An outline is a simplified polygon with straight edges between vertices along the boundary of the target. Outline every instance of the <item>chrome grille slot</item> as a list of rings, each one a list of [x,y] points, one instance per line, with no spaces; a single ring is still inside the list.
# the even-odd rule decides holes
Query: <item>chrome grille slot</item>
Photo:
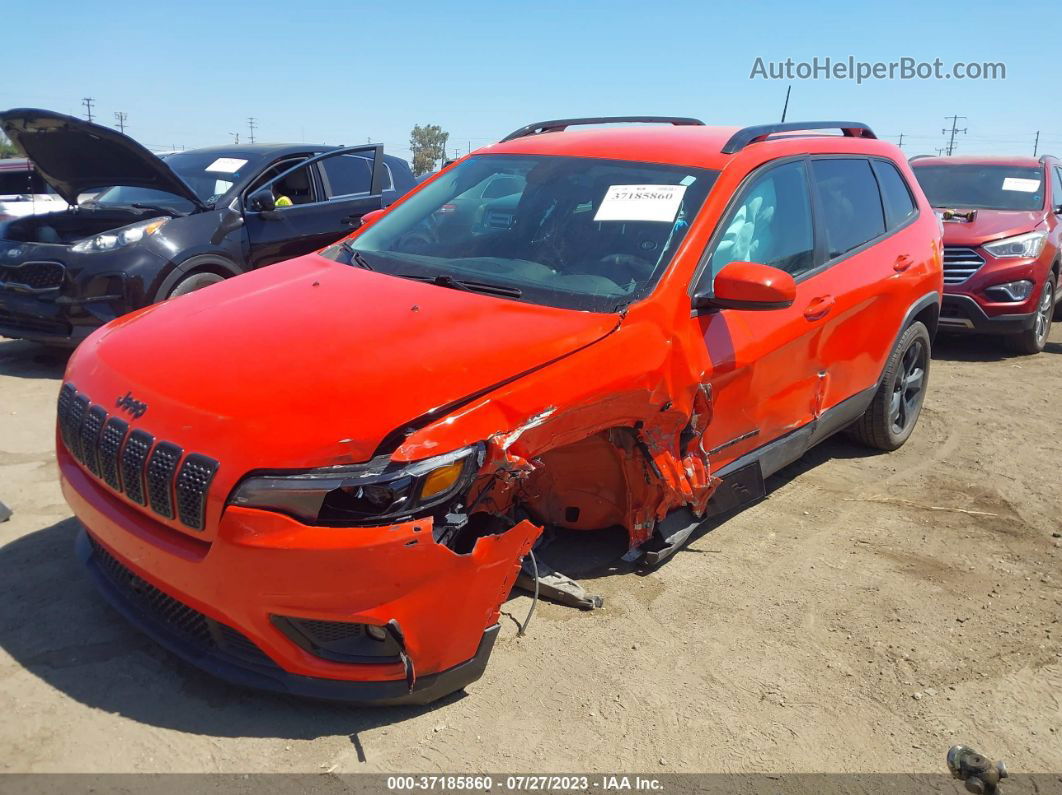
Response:
[[[183,452],[181,448],[169,442],[159,442],[153,450],[147,463],[146,476],[147,491],[151,508],[157,513],[167,518],[174,518],[173,491],[173,483],[174,475]]]
[[[121,478],[126,495],[133,501],[141,505],[146,505],[146,501],[143,483],[143,471],[148,453],[154,441],[154,437],[148,432],[141,430],[136,430],[130,434],[122,452],[121,461]]]
[[[100,472],[98,457],[98,441],[107,415],[105,410],[100,406],[92,406],[84,416],[81,427],[81,437],[80,444],[83,456],[81,460],[90,471],[99,478]]]
[[[185,525],[197,529],[202,529],[204,525],[206,496],[211,482],[218,468],[218,462],[203,455],[192,453],[187,456],[181,466],[176,479],[176,492],[178,516]]]
[[[111,417],[106,423],[100,438],[98,448],[98,458],[101,478],[115,491],[122,491],[119,464],[119,454],[128,429],[128,423],[116,417]]]
[[[944,274],[943,280],[945,284],[960,284],[968,279],[984,265],[985,259],[975,250],[968,247],[944,246],[943,266]]]

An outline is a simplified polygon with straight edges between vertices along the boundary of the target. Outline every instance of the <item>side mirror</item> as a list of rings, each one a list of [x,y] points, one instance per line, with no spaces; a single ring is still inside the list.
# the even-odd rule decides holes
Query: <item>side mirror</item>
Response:
[[[761,264],[746,262],[732,262],[724,267],[715,277],[713,291],[697,293],[693,296],[692,307],[696,311],[724,308],[747,310],[766,310],[788,308],[796,299],[796,284],[791,275],[777,268]]]
[[[359,228],[365,227],[375,222],[387,211],[384,207],[379,209],[373,210],[366,213],[361,217],[361,221]]]
[[[251,194],[248,199],[248,205],[253,211],[264,212],[272,211],[276,209],[275,200],[271,188],[267,187],[258,190]]]

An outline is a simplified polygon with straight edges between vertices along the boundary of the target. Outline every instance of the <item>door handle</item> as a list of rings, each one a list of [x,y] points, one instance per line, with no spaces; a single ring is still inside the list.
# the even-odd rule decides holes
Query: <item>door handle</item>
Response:
[[[804,316],[807,321],[816,321],[826,316],[834,306],[835,300],[832,294],[813,298],[804,311]]]
[[[914,259],[909,255],[903,254],[898,256],[894,263],[893,267],[896,272],[904,272],[914,264]]]
[[[360,225],[361,221],[361,215],[349,215],[349,216],[342,218],[341,222],[350,226],[356,226]]]

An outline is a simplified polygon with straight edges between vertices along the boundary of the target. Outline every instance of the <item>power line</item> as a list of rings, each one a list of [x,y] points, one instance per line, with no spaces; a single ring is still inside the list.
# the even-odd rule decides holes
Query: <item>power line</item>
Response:
[[[248,121],[249,130],[250,130],[249,141],[252,145],[255,141],[254,133],[256,126],[256,121],[255,117],[249,117],[247,121]]]
[[[114,117],[116,121],[116,127],[118,127],[119,131],[124,134],[125,130],[125,125],[127,118],[127,112],[114,111]]]
[[[950,130],[950,138],[947,148],[947,155],[952,156],[955,146],[955,137],[958,132],[962,132],[964,135],[967,131],[965,127],[961,130],[957,129],[957,120],[961,118],[965,120],[968,117],[955,115],[951,117],[944,117],[946,120],[950,118],[952,121],[952,125]],[[941,134],[946,134],[949,132],[947,129],[943,129]]]
[[[88,121],[91,122],[93,121],[92,105],[94,102],[94,98],[88,97],[82,98],[82,103],[86,109],[86,116]]]

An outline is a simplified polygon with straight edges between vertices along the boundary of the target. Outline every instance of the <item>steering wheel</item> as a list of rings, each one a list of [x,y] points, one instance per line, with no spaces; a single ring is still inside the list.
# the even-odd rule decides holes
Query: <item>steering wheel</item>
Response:
[[[633,280],[639,282],[645,281],[652,273],[654,263],[644,258],[629,254],[610,254],[601,258],[587,268],[589,273],[606,277],[621,285],[626,284]]]

